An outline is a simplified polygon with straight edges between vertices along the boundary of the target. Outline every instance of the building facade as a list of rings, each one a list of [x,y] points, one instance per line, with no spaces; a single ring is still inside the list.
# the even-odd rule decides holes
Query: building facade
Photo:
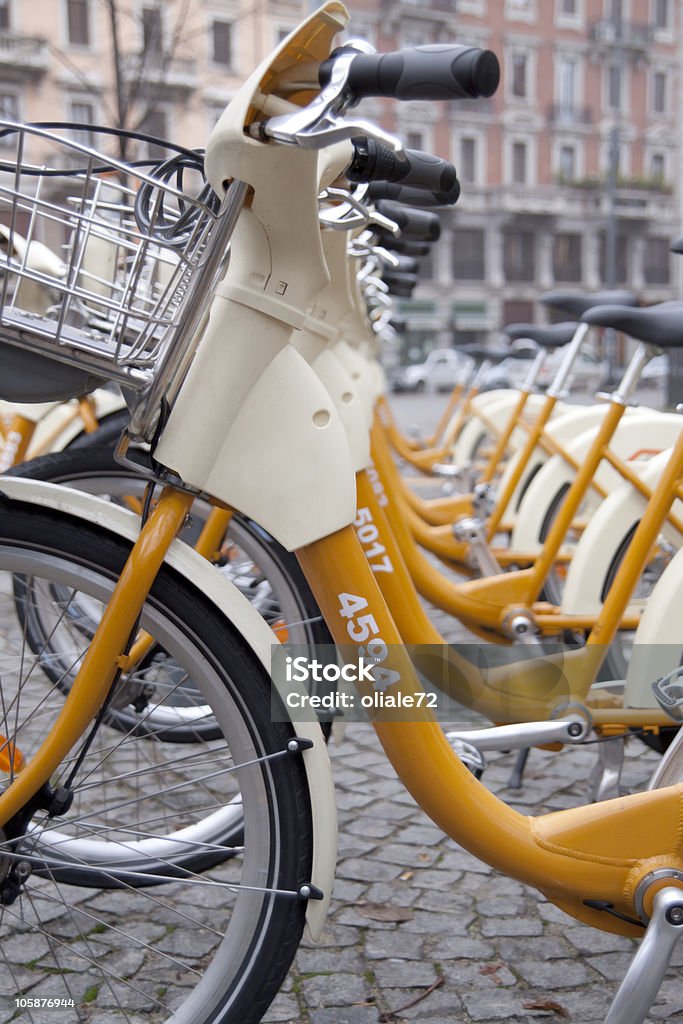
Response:
[[[306,15],[307,5],[300,0],[197,0],[93,0],[0,0],[0,116],[22,121],[55,120],[95,123],[137,129],[190,146],[204,146],[209,132],[240,84],[261,59]]]
[[[502,83],[493,99],[450,103],[365,101],[361,110],[403,136],[409,146],[437,153],[455,162],[464,191],[457,206],[444,214],[442,236],[413,299],[399,303],[408,327],[406,353],[460,341],[485,339],[504,322],[545,317],[537,296],[556,285],[594,289],[611,282],[630,285],[652,302],[679,295],[679,266],[667,248],[680,225],[681,0],[350,0],[350,35],[364,37],[384,52],[402,46],[455,41],[490,48],[501,57]],[[69,0],[0,0],[0,115],[17,120],[59,120],[116,125],[199,147],[241,82],[271,48],[316,4],[299,0]],[[616,218],[617,245],[610,260],[609,217]],[[610,169],[617,152],[619,169],[610,186]],[[80,136],[86,143],[93,138],[86,128]]]
[[[408,350],[467,340],[482,340],[505,322],[546,318],[537,296],[554,287],[599,288],[612,283],[631,286],[651,302],[680,295],[678,259],[669,253],[669,244],[680,228],[680,82],[681,6],[679,0],[361,0],[353,0],[352,27],[383,51],[406,45],[454,41],[490,48],[501,57],[502,83],[493,99],[441,104],[417,103],[379,105],[388,126],[401,133],[409,146],[429,150],[454,161],[463,187],[459,204],[444,217],[443,236],[413,300],[400,304],[408,326]],[[609,216],[616,217],[616,248],[610,261]],[[619,164],[610,186],[613,153]]]

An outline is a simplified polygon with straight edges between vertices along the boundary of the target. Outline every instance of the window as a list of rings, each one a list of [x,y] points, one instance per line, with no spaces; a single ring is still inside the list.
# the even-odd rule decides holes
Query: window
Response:
[[[142,14],[143,41],[144,53],[161,54],[163,47],[163,34],[162,11],[160,6],[143,7]]]
[[[212,24],[212,57],[213,63],[228,67],[232,64],[232,24],[229,22],[214,20]]]
[[[90,34],[88,0],[67,0],[67,22],[68,40],[71,45],[89,46],[90,42]]]
[[[644,276],[646,284],[655,285],[669,285],[671,277],[671,257],[668,238],[648,238],[645,243],[644,266]]]
[[[534,306],[533,302],[526,300],[508,300],[503,303],[503,323],[507,324],[518,323],[532,323],[534,320]]]
[[[518,281],[533,282],[535,278],[535,237],[533,232],[527,231],[505,233],[503,253],[504,259],[504,272],[507,282],[514,282]]]
[[[455,281],[478,281],[485,280],[486,275],[485,244],[485,230],[479,229],[456,228],[454,235],[452,252],[453,260],[453,277]]]
[[[610,110],[621,110],[622,79],[621,68],[617,65],[610,65],[607,70],[607,105]]]
[[[0,92],[0,116],[4,119],[17,122],[20,120],[19,115],[19,103],[17,94],[9,92]]]
[[[93,104],[87,101],[79,101],[73,101],[70,105],[70,120],[91,127],[95,120],[95,114]],[[95,142],[93,133],[90,127],[86,127],[81,130],[72,130],[71,135],[75,142],[83,145],[93,147]]]
[[[576,151],[574,146],[570,145],[564,145],[560,147],[559,156],[559,174],[563,182],[575,181],[577,176],[576,159]]]
[[[11,20],[10,15],[9,0],[0,0],[0,30],[7,30],[11,28]]]
[[[406,145],[408,149],[415,150],[420,150],[424,151],[425,148],[424,143],[424,136],[423,132],[411,130],[411,131],[406,132]]]
[[[580,282],[582,278],[582,239],[579,234],[561,233],[554,236],[553,249],[553,269],[555,282]]]
[[[528,179],[528,145],[524,142],[514,142],[512,148],[512,182],[515,184],[526,184]]]
[[[652,178],[663,183],[666,176],[666,159],[664,154],[660,152],[656,152],[651,155],[650,162],[650,174]]]
[[[460,159],[458,169],[458,175],[461,182],[467,184],[471,184],[477,182],[477,139],[470,137],[463,137],[460,143]]]
[[[654,71],[652,79],[652,108],[655,113],[664,114],[667,110],[668,88],[668,76],[666,72],[660,71]]]
[[[670,28],[670,0],[654,0],[653,11],[653,19],[655,30],[666,30]]]
[[[562,58],[559,63],[558,80],[558,103],[561,113],[565,114],[569,114],[574,110],[575,104],[575,94],[576,84],[577,64],[575,60],[566,58]]]
[[[574,17],[578,15],[578,0],[560,0],[560,12],[563,16]]]
[[[512,65],[512,95],[519,98],[526,98],[528,94],[527,82],[528,64],[528,58],[526,54],[517,52],[513,54]]]

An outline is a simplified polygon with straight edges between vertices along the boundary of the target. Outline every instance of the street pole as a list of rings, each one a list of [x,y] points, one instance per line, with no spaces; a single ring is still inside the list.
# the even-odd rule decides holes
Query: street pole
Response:
[[[622,95],[624,87],[625,53],[623,43],[623,33],[622,0],[612,0],[612,23],[613,35],[612,66],[617,69],[618,91],[614,113],[614,120],[610,135],[609,168],[607,184],[608,206],[606,233],[606,282],[609,290],[617,287],[617,262],[618,228],[617,197],[619,178],[620,146],[622,103]],[[604,345],[608,368],[608,384],[616,384],[616,332],[609,328],[604,334]]]

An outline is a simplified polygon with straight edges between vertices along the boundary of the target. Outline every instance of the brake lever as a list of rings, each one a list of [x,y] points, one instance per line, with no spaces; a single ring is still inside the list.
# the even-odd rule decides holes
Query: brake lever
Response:
[[[359,135],[370,138],[388,147],[400,157],[405,151],[400,139],[363,119],[345,119],[343,115],[352,103],[346,86],[351,65],[358,53],[376,53],[375,48],[361,40],[353,40],[345,44],[345,51],[334,59],[329,81],[309,105],[294,112],[271,117],[266,121],[254,122],[246,128],[246,134],[262,142],[271,140],[308,149],[321,149]]]
[[[350,229],[367,225],[370,220],[370,214],[366,207],[348,190],[329,186],[319,194],[319,201],[332,200],[341,200],[340,204],[319,211],[319,220],[321,225],[336,230],[346,231]]]

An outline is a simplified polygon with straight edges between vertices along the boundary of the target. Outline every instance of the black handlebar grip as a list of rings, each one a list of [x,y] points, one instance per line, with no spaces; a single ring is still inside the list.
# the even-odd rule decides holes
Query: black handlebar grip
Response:
[[[412,297],[415,285],[394,284],[390,286],[388,294],[397,298],[408,298]]]
[[[375,205],[379,213],[395,222],[401,230],[402,237],[422,241],[437,241],[440,236],[440,221],[436,214],[424,210],[411,208],[385,201],[380,201]]]
[[[354,151],[354,157],[346,172],[346,177],[353,182],[367,182],[375,180],[395,182],[438,193],[448,194],[457,184],[456,168],[446,160],[418,150],[407,150],[400,156],[388,147],[378,143],[371,138],[360,137],[352,140]]]
[[[412,293],[418,282],[417,274],[403,273],[394,270],[383,272],[383,281],[388,286],[390,294],[402,296],[408,296]]]
[[[385,96],[405,100],[442,100],[490,97],[497,89],[500,78],[500,66],[496,55],[491,51],[463,45],[441,45],[437,44],[409,48],[387,54],[359,54],[351,61],[346,84],[347,90],[355,100],[373,96]],[[329,80],[336,52],[320,66],[319,79],[321,86],[325,86]]]
[[[438,193],[388,182],[380,182],[376,181],[369,184],[367,194],[368,198],[374,200],[387,199],[409,205],[425,208],[430,208],[455,205],[460,195],[460,183],[456,180],[454,186],[447,192]]]
[[[410,256],[414,258],[428,256],[431,250],[431,246],[429,242],[412,241],[403,241],[390,237],[383,241],[383,246],[393,252]]]
[[[414,287],[417,283],[418,278],[416,273],[407,273],[391,269],[385,269],[382,274],[383,281],[390,287],[394,285],[402,285]]]

